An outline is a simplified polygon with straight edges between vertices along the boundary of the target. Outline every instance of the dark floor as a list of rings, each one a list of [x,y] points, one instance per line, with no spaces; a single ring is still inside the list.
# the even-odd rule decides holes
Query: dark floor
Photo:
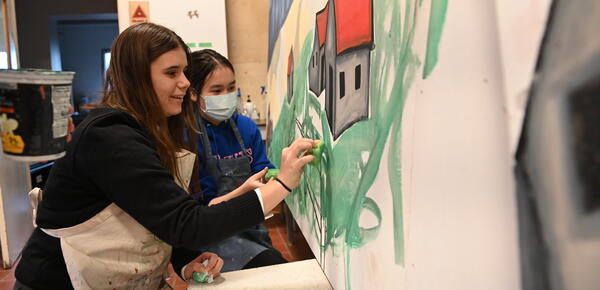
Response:
[[[315,258],[314,256],[300,231],[295,226],[296,230],[293,233],[293,244],[288,243],[287,232],[282,206],[280,205],[273,211],[274,216],[267,220],[265,224],[269,230],[270,236],[273,242],[273,246],[281,252],[284,258],[291,262]],[[10,269],[4,269],[0,268],[0,290],[11,290],[15,282],[14,273],[15,265]],[[186,283],[182,280],[171,271],[171,278],[169,282],[175,290],[181,290],[186,289]]]
[[[292,239],[293,243],[288,243],[288,235],[286,227],[284,215],[281,209],[281,205],[274,210],[274,216],[266,221],[265,224],[269,230],[269,233],[273,243],[273,246],[280,251],[285,259],[289,261],[298,261],[315,258],[307,243],[303,235],[292,218],[291,220],[294,224],[293,238]]]

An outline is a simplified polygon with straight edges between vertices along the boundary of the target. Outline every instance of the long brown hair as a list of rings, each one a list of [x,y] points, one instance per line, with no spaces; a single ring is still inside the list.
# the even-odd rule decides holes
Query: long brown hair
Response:
[[[165,53],[178,48],[183,49],[190,64],[190,53],[189,49],[177,34],[165,27],[151,23],[139,23],[131,26],[123,31],[114,41],[112,47],[110,64],[107,73],[103,100],[102,104],[106,106],[120,109],[128,112],[143,125],[153,138],[160,160],[164,167],[180,181],[182,181],[181,175],[178,171],[176,152],[183,148],[196,153],[195,138],[184,138],[184,131],[189,135],[196,132],[193,106],[188,92],[184,98],[181,113],[174,116],[166,117],[161,107],[152,84],[150,66],[152,62]]]

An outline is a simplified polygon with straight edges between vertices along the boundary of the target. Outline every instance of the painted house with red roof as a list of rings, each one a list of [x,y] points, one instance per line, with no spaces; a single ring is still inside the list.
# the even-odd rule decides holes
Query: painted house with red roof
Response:
[[[324,50],[326,38],[329,6],[328,2],[323,9],[316,13],[315,22],[315,29],[313,45],[313,49],[310,62],[309,63],[309,88],[315,95],[319,96],[324,90],[325,82],[324,65],[320,64],[325,62],[325,55]]]
[[[330,0],[324,8],[316,14],[316,25],[313,52],[309,66],[309,88],[318,96],[325,89],[325,107],[329,123],[334,139],[338,138],[344,131],[355,123],[368,118],[369,112],[369,89],[370,53],[373,47],[372,0]],[[313,60],[319,68],[311,71]],[[319,49],[315,49],[318,44]]]

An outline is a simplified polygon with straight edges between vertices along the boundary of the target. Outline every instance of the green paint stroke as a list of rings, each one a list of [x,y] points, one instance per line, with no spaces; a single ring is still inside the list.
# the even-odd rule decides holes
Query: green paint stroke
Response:
[[[367,242],[374,240],[377,236],[380,229],[381,223],[381,211],[373,199],[366,197],[363,201],[362,208],[367,211],[371,212],[375,217],[377,221],[376,225],[370,228],[362,228],[362,241],[366,243]]]
[[[371,53],[369,98],[371,118],[356,123],[348,129],[334,142],[327,120],[325,109],[321,107],[322,100],[307,89],[309,61],[312,53],[313,30],[306,35],[301,47],[294,47],[295,65],[293,75],[293,92],[289,104],[287,96],[282,96],[283,104],[279,118],[273,132],[269,158],[278,167],[280,163],[281,151],[300,136],[320,140],[324,143],[321,163],[306,166],[299,186],[285,200],[297,218],[304,217],[310,224],[309,232],[318,239],[322,258],[327,250],[331,250],[334,256],[344,256],[346,290],[351,288],[351,250],[360,248],[377,237],[382,223],[381,211],[375,201],[367,195],[378,175],[386,145],[389,140],[388,175],[393,202],[394,260],[396,264],[404,265],[404,237],[401,162],[401,133],[402,117],[407,96],[421,63],[413,50],[413,41],[422,0],[404,0],[404,14],[400,10],[402,0],[373,1],[373,25],[375,48]],[[437,51],[444,22],[447,0],[432,0],[426,61],[426,70],[428,75],[437,61]],[[360,217],[366,213],[373,214],[377,224],[369,228],[359,226]],[[392,19],[386,25],[384,19]]]
[[[425,63],[422,78],[425,79],[430,75],[437,63],[439,52],[439,47],[447,10],[448,0],[432,0],[430,14],[427,47]]]
[[[317,113],[321,112],[318,100],[312,96],[306,98],[307,93],[306,80],[307,82],[306,72],[301,65],[296,65],[294,71],[294,90],[290,104],[286,95],[283,99],[283,106],[276,126],[273,132],[273,136],[269,153],[269,158],[274,165],[279,166],[281,150],[293,142],[297,137],[302,136],[323,140],[329,140],[320,136],[309,113],[310,109]],[[302,177],[301,185],[294,190],[294,194],[290,194],[286,200],[292,211],[308,218],[311,225],[311,233],[319,238],[321,226],[319,222],[321,215],[328,215],[327,211],[323,211],[323,207],[318,208],[317,203],[322,199],[321,194],[325,189],[327,182],[327,177],[321,169],[327,166],[328,162],[327,152],[331,145],[324,141],[323,150],[319,164],[307,166]],[[303,64],[308,63],[311,51],[310,46],[312,38],[307,37],[296,63]],[[318,241],[322,243],[322,237]]]

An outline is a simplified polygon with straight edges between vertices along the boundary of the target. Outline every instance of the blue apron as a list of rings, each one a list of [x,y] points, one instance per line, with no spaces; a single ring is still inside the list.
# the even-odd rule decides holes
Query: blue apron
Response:
[[[242,150],[242,157],[231,159],[218,159],[213,156],[211,146],[203,119],[198,116],[197,121],[200,132],[200,140],[204,150],[204,163],[207,173],[215,179],[217,197],[230,192],[241,185],[248,178],[252,175],[251,166],[251,158],[245,150],[245,145],[233,118],[225,121],[229,123],[234,134]],[[273,247],[266,227],[262,223],[242,231],[235,235],[210,246],[205,250],[218,254],[224,261],[222,272],[238,270],[242,269],[250,260],[265,250]]]

